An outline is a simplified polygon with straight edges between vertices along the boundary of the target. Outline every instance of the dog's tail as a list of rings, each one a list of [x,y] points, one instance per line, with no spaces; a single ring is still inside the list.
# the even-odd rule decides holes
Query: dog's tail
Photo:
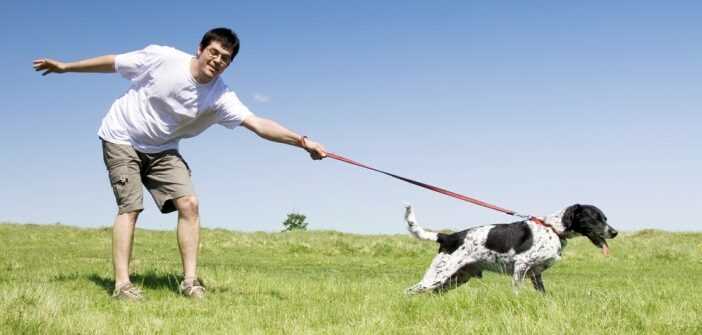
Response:
[[[416,217],[412,208],[411,204],[406,204],[405,209],[405,220],[408,225],[408,230],[412,235],[418,239],[423,240],[438,241],[438,234],[435,232],[428,231],[424,229],[417,224]]]

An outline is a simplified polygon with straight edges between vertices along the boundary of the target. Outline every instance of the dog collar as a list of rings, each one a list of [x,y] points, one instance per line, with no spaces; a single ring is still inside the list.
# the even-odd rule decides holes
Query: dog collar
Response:
[[[535,223],[546,227],[553,231],[561,240],[565,239],[565,236],[558,232],[554,226],[545,222],[545,220],[538,217],[531,216],[529,219],[530,221],[535,222]]]

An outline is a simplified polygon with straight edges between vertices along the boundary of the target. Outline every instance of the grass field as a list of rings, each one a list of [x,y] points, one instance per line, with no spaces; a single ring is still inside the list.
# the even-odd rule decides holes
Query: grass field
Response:
[[[405,236],[363,236],[324,231],[277,233],[241,233],[222,230],[203,230],[199,273],[208,288],[205,301],[190,301],[176,294],[180,264],[174,232],[137,230],[133,266],[133,281],[143,287],[148,299],[139,303],[116,302],[110,298],[112,287],[110,229],[82,229],[60,225],[23,225],[3,223],[0,229],[0,334],[92,334],[113,333],[148,334],[452,334],[702,334],[702,233],[671,233],[649,230],[621,235],[610,243],[612,255],[605,258],[586,238],[571,239],[562,260],[544,274],[547,295],[539,295],[527,282],[518,294],[513,291],[509,277],[490,274],[445,294],[406,297],[404,289],[419,280],[435,251],[435,245]]]

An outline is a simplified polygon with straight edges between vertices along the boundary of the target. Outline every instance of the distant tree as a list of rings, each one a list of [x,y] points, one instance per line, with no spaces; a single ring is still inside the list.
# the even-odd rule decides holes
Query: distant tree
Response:
[[[283,231],[303,230],[307,230],[308,222],[306,222],[306,216],[300,213],[293,212],[287,215],[287,219],[282,223],[285,228]]]

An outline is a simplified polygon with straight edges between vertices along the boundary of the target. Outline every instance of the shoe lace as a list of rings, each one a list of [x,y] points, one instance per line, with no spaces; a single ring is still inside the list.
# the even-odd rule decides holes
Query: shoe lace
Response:
[[[125,291],[128,293],[132,295],[141,295],[141,290],[135,286],[131,286]]]
[[[192,283],[183,282],[182,286],[181,287],[181,291],[189,295],[193,294],[194,292],[198,291],[205,292],[205,288],[197,279],[192,281]]]
[[[116,296],[120,294],[123,294],[135,297],[137,297],[141,296],[141,290],[137,287],[131,284],[132,283],[128,283],[123,285],[116,290],[114,295]]]

